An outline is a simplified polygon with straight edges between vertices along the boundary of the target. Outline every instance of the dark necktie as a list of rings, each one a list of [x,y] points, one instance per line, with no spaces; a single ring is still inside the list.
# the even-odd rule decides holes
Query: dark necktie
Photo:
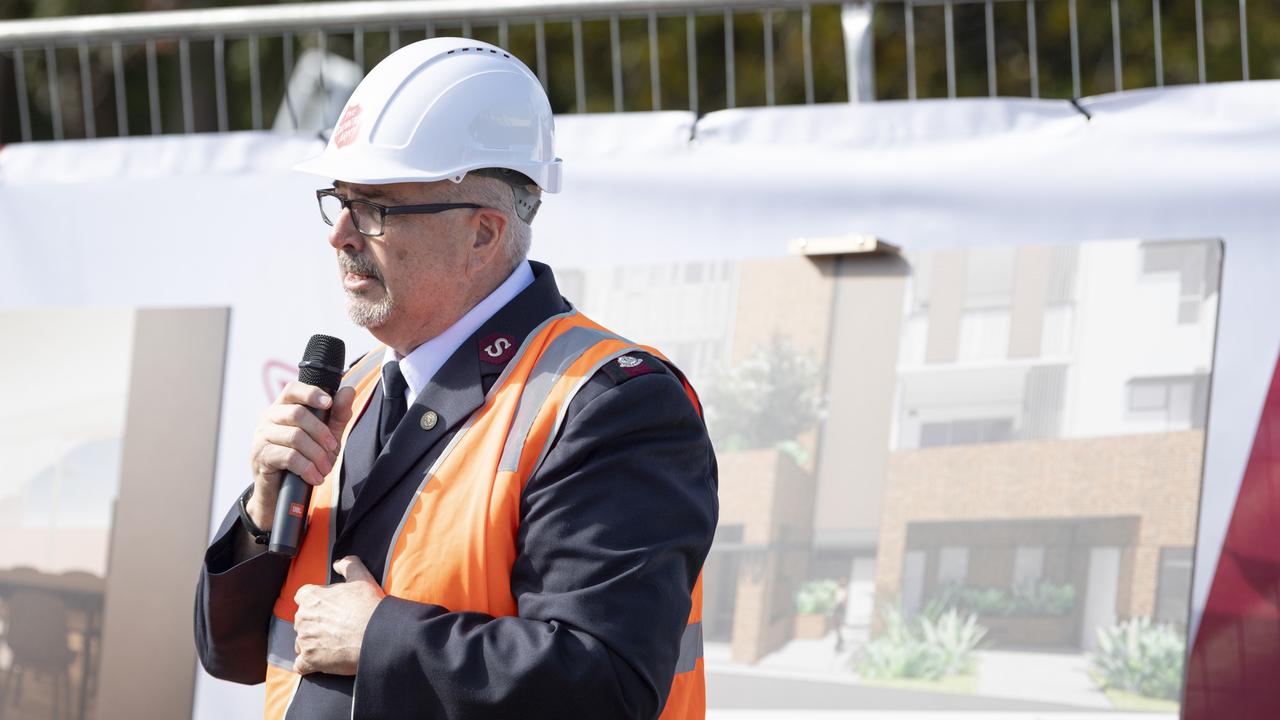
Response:
[[[407,404],[406,395],[407,385],[397,361],[388,361],[382,366],[383,396],[379,420],[379,452],[386,446],[395,429],[407,412]]]

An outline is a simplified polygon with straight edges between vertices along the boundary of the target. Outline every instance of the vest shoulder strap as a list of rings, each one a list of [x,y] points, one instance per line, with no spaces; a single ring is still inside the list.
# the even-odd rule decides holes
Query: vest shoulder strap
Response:
[[[385,345],[378,345],[352,363],[344,375],[341,383],[342,387],[358,387],[372,374],[376,374],[379,370],[381,365],[380,360],[385,349]]]

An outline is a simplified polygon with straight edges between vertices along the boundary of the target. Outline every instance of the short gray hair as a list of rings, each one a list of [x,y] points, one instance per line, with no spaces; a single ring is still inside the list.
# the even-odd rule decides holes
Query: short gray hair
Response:
[[[457,186],[453,194],[472,202],[500,210],[507,218],[506,252],[509,269],[513,269],[527,258],[531,246],[532,232],[530,222],[525,220],[526,215],[532,221],[532,215],[517,210],[517,195],[524,195],[527,202],[532,201],[535,207],[540,202],[541,190],[528,178],[522,174],[507,170],[487,168],[470,172]]]

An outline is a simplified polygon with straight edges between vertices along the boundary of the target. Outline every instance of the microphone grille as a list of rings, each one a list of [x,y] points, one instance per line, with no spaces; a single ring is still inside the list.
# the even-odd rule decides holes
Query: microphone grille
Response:
[[[317,333],[311,337],[307,344],[302,361],[299,365],[299,381],[321,388],[331,395],[335,393],[340,384],[345,360],[345,344],[341,339]]]

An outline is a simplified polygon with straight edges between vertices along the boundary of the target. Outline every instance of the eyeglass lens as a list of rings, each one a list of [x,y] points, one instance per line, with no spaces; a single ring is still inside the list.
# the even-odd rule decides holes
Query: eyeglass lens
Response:
[[[381,215],[375,207],[359,201],[351,201],[349,205],[356,228],[360,233],[375,235],[381,232]],[[343,200],[334,195],[320,195],[320,206],[324,220],[332,226],[336,223],[343,209]]]

